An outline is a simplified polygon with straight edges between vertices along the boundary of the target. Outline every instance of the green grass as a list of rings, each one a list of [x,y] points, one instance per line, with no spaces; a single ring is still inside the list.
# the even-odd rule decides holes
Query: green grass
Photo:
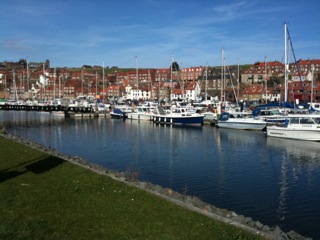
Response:
[[[86,169],[12,141],[0,137],[0,239],[171,239],[264,239],[227,224],[216,221],[178,206],[135,187],[131,187],[121,182],[114,180],[107,176],[97,174]]]

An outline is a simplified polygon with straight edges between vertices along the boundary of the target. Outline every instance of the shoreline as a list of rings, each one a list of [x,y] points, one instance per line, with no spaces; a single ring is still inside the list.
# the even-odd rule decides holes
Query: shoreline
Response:
[[[232,211],[215,207],[202,201],[198,197],[189,196],[176,192],[171,189],[162,187],[148,182],[142,182],[137,179],[138,174],[132,170],[129,169],[124,172],[119,172],[108,169],[99,165],[92,164],[80,158],[82,157],[66,155],[56,150],[38,143],[9,134],[6,133],[5,128],[0,131],[0,136],[12,141],[14,141],[32,148],[38,151],[41,151],[87,169],[101,175],[105,175],[111,177],[112,179],[143,190],[189,210],[202,214],[212,219],[229,224],[248,231],[258,235],[273,239],[310,239],[302,236],[292,230],[286,233],[281,230],[278,226],[270,227],[252,219],[252,218],[239,215]]]

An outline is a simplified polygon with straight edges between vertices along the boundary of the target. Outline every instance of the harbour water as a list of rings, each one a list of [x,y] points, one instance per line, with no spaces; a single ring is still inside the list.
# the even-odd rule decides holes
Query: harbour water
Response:
[[[8,132],[48,146],[69,155],[79,156],[88,161],[118,171],[125,171],[129,168],[134,168],[139,174],[139,179],[170,188],[181,193],[199,197],[200,199],[217,207],[230,210],[270,226],[278,225],[282,230],[287,231],[293,230],[306,237],[320,239],[319,223],[320,217],[320,143],[268,138],[262,132],[221,129],[209,126],[197,127],[178,127],[156,125],[150,122],[100,118],[96,119],[66,119],[62,116],[49,113],[16,112],[0,111],[0,126],[5,125]]]

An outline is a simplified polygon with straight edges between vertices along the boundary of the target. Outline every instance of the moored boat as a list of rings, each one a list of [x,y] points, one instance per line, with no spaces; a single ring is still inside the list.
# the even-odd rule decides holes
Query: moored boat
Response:
[[[111,111],[110,112],[110,116],[113,118],[123,118],[123,119],[127,118],[127,117],[126,113],[117,108],[115,108]]]
[[[305,114],[299,115],[296,114],[292,115],[288,115],[284,124],[276,125],[271,125],[266,127],[266,133],[268,137],[274,137],[290,139],[310,141],[320,141],[320,115],[316,114]]]
[[[157,113],[153,115],[153,120],[155,123],[170,124],[191,125],[203,125],[204,114],[192,113],[188,112],[183,108],[178,108],[173,111],[169,112],[171,113],[166,113],[164,109],[160,106],[156,106],[156,111]]]
[[[263,119],[258,118],[239,112],[231,113],[233,112],[225,112],[220,115],[219,121],[218,119],[217,123],[217,127],[222,128],[226,128],[244,130],[261,130],[266,127],[266,121]]]
[[[146,106],[135,106],[133,110],[134,111],[128,112],[126,113],[128,117],[128,119],[137,120],[152,120],[152,116],[153,118],[155,108],[154,107]]]

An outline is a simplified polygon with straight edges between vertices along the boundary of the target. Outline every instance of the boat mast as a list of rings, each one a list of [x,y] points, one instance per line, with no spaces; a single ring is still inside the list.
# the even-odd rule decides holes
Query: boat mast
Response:
[[[147,81],[149,82],[150,80],[150,84],[148,84],[148,91],[150,94],[151,95],[148,94],[150,100],[151,100],[153,96],[152,91],[152,83],[150,73],[150,69],[148,69],[148,74],[147,79],[148,77]]]
[[[98,84],[97,77],[97,71],[95,75],[96,80],[96,84],[95,95],[95,100],[97,97],[97,88]]]
[[[265,76],[266,74],[265,81],[265,102],[267,105],[267,82],[268,78],[267,67],[267,57],[265,57]]]
[[[222,48],[221,53],[221,78],[220,88],[221,92],[221,102],[224,102],[223,92],[224,80],[224,48]]]
[[[158,83],[158,104],[160,107],[160,93],[161,79],[161,73],[160,76]]]
[[[171,100],[172,90],[172,85],[173,71],[173,60],[174,62],[173,57],[173,53],[171,56],[171,65],[170,70],[171,68],[171,72],[170,75],[171,73],[170,79],[171,77],[170,82],[170,91],[169,102],[171,103],[172,98]]]
[[[138,69],[137,56],[135,56],[136,69],[136,73],[137,85],[137,100],[139,100],[139,84]]]
[[[311,81],[311,98],[310,105],[312,108],[313,98],[313,94],[314,88],[313,90],[314,86],[314,73],[315,67],[314,69],[314,64],[311,64],[311,70],[312,74],[311,78],[312,76]]]
[[[288,58],[287,53],[287,26],[285,22],[284,27],[284,46],[285,50],[284,55],[285,55],[284,57],[285,71],[284,69],[285,73],[284,72],[285,76],[285,89],[284,102],[287,102],[287,98],[288,84],[288,72],[289,68],[288,70],[287,56]]]
[[[238,68],[238,72],[237,77],[238,75],[237,84],[237,98],[239,102],[239,93],[240,85],[239,70],[239,58],[237,61]]]
[[[44,101],[46,98],[46,82],[45,69],[44,62],[43,64],[43,74],[44,82],[43,86],[44,92]]]
[[[205,88],[205,102],[207,99],[207,88],[208,74],[208,64],[207,62],[206,69],[206,73]]]
[[[223,59],[223,98],[225,103],[226,101],[226,75],[225,77],[226,73],[226,69],[225,60],[225,56]]]
[[[56,97],[56,68],[54,68],[54,100]]]
[[[59,75],[58,78],[59,76],[58,82],[59,80],[58,85],[58,98],[61,98],[61,91],[60,93],[61,82],[60,73]]]
[[[18,101],[17,86],[16,87],[15,77],[15,73],[13,68],[13,86],[15,93],[14,91],[15,96],[15,100]]]
[[[103,102],[105,102],[105,82],[104,84],[105,78],[105,73],[104,60],[103,63],[103,92],[102,90],[103,94]]]
[[[7,89],[6,84],[6,75],[4,75],[5,79],[4,82],[5,80],[4,84],[5,86],[4,93],[4,99],[6,99],[6,93]]]
[[[29,87],[30,81],[29,77],[30,79],[29,72],[29,67],[28,60],[26,61],[27,65],[27,83],[28,97],[29,99],[30,85]]]
[[[81,95],[84,96],[83,85],[83,80],[84,82],[83,77],[83,68],[81,71],[81,79],[82,77],[81,82]]]

